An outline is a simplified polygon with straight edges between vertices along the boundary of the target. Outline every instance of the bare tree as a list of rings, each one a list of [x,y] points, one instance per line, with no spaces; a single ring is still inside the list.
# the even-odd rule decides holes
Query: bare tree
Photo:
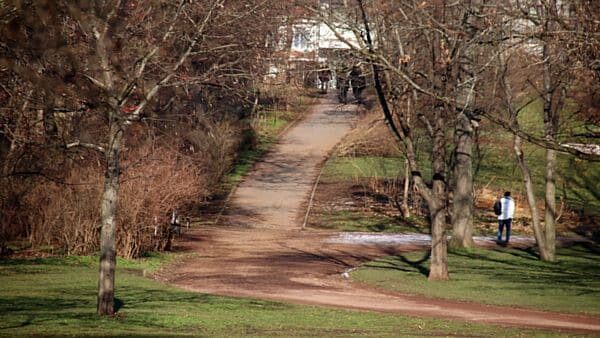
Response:
[[[43,102],[42,117],[44,134],[51,136],[56,147],[64,153],[84,151],[98,154],[104,166],[104,182],[100,206],[100,258],[98,292],[98,314],[113,315],[116,254],[116,230],[118,218],[120,179],[123,170],[121,160],[127,135],[134,125],[154,126],[158,129],[165,111],[171,109],[179,95],[190,100],[194,92],[205,98],[212,93],[226,93],[232,99],[246,100],[254,79],[263,74],[262,56],[269,52],[264,46],[268,33],[273,27],[270,17],[284,7],[265,1],[233,1],[213,0],[199,3],[183,0],[175,2],[158,0],[146,3],[115,1],[82,2],[4,1],[0,6],[6,17],[2,30],[10,33],[3,42],[3,56],[18,52],[26,58],[7,58],[5,75],[21,90],[31,88],[31,95],[23,100],[23,111],[34,103]],[[57,112],[64,112],[73,119],[62,128],[57,127]],[[26,130],[17,123],[10,131]],[[25,143],[11,136],[17,146]],[[264,25],[253,25],[263,19]],[[202,108],[195,115],[202,114]]]
[[[590,29],[588,18],[580,15],[582,11],[593,12],[594,8],[587,1],[560,2],[556,1],[527,1],[507,4],[498,7],[502,17],[496,30],[501,37],[497,50],[502,99],[509,114],[508,121],[490,114],[486,114],[490,120],[512,132],[514,136],[514,149],[517,161],[523,177],[535,236],[542,260],[553,262],[556,258],[556,222],[557,216],[556,200],[557,152],[566,153],[585,159],[598,160],[600,157],[582,147],[569,146],[578,139],[561,121],[561,115],[565,115],[567,101],[577,102],[575,109],[569,113],[571,119],[582,121],[584,127],[589,126],[585,113],[588,109],[577,93],[590,91],[594,87],[577,80],[582,77],[594,75],[592,58],[586,46],[598,44],[598,38],[583,29]],[[544,223],[540,223],[540,213],[535,196],[533,178],[523,151],[523,139],[544,148],[546,153],[545,166]],[[542,134],[522,128],[518,123],[519,114],[533,101],[540,99],[543,107],[539,113],[543,121]],[[533,59],[532,63],[526,59]]]

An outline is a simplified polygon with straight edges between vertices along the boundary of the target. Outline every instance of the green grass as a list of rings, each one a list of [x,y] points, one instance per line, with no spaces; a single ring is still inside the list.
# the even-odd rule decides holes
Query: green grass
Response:
[[[587,215],[600,215],[600,162],[595,163],[576,160],[573,156],[558,153],[558,166],[557,197],[566,201],[568,207]],[[525,192],[521,172],[516,163],[512,151],[512,139],[506,135],[486,135],[488,142],[482,146],[484,151],[479,158],[475,158],[474,169],[474,182],[477,187],[487,186],[498,191],[510,190],[515,195],[525,196]],[[321,181],[332,182],[350,180],[355,181],[366,178],[391,179],[404,176],[404,159],[368,156],[361,157],[334,157],[326,163]],[[542,200],[545,187],[544,179],[545,171],[545,151],[533,145],[525,144],[523,149],[527,155],[527,161],[533,176],[538,200]],[[426,156],[422,156],[420,163],[422,168],[423,178],[431,179],[431,170]]]
[[[578,210],[585,214],[598,215],[600,211],[600,187],[597,183],[600,179],[600,163],[596,163],[576,160],[573,156],[565,154],[558,154],[557,159],[557,197],[566,200],[567,204],[571,209]],[[516,163],[512,151],[512,139],[500,142],[492,138],[493,142],[485,145],[486,149],[480,161],[474,176],[476,186],[488,185],[498,190],[509,190],[524,196],[525,192],[521,172]],[[524,144],[524,152],[534,180],[534,186],[538,199],[542,199],[545,187],[545,150],[530,144]]]
[[[351,180],[355,179],[375,177],[383,179],[393,179],[403,175],[404,171],[404,160],[400,158],[374,157],[365,156],[363,157],[332,157],[325,165],[322,176],[322,181],[327,182],[343,180]]]
[[[479,130],[481,152],[475,152],[473,157],[474,181],[476,187],[486,186],[499,192],[509,190],[518,195],[526,195],[521,172],[516,162],[513,147],[513,135],[486,121]],[[590,162],[578,160],[573,155],[558,153],[557,158],[557,197],[565,201],[568,207],[582,214],[600,216],[600,162]],[[365,178],[377,178],[388,179],[404,176],[405,163],[402,157],[394,158],[367,156],[358,157],[333,157],[326,165],[322,179],[327,182]],[[545,150],[538,146],[524,142],[523,147],[525,158],[533,177],[538,200],[542,201],[545,190]],[[543,120],[540,112],[543,110],[543,101],[538,99],[531,102],[519,115],[519,121],[522,128],[540,137],[543,137]],[[423,177],[427,180],[431,179],[431,164],[429,158],[431,144],[427,137],[421,136],[415,142],[419,152],[418,160]],[[566,135],[585,131],[585,123],[573,117],[574,105],[570,104],[565,107],[562,113],[561,132]],[[586,126],[597,131],[599,126]],[[452,147],[451,143],[448,148],[451,155]],[[559,133],[559,138],[565,136]]]
[[[352,231],[369,232],[394,233],[429,233],[429,226],[422,219],[414,218],[404,219],[400,217],[395,217],[379,214],[370,214],[366,216],[364,212],[356,211],[331,211],[333,212],[321,213],[315,215],[319,220],[318,228],[333,229],[340,231],[354,232]]]
[[[515,161],[515,156],[513,150],[513,135],[492,124],[488,125],[480,131],[480,137],[485,142],[481,145],[482,151],[482,157],[475,158],[476,164],[475,183],[481,186],[489,184],[493,188],[500,190],[510,190],[521,194],[525,194],[521,172]],[[573,155],[558,153],[557,158],[557,197],[565,200],[570,208],[589,215],[600,215],[600,186],[596,183],[600,181],[600,163],[589,162],[577,160]],[[530,168],[535,185],[535,192],[541,201],[545,190],[545,150],[538,146],[523,142],[523,148],[526,162]],[[539,99],[530,103],[519,115],[519,121],[521,128],[543,139],[543,120],[541,112],[543,108],[543,101]],[[558,137],[563,140],[565,135],[585,131],[585,123],[572,116],[575,107],[571,104],[566,106],[561,114],[561,132]],[[597,131],[597,126],[588,126]]]
[[[114,318],[99,318],[95,313],[97,267],[96,258],[86,257],[51,258],[44,259],[0,261],[0,336],[10,337],[28,335],[48,336],[57,335],[90,336],[163,336],[183,335],[204,336],[340,336],[443,336],[447,335],[506,336],[560,336],[542,331],[516,329],[453,321],[413,318],[389,314],[339,310],[319,307],[294,305],[251,299],[222,297],[188,292],[142,277],[141,271],[151,269],[169,257],[159,256],[140,261],[119,261],[117,270],[116,293],[118,312]]]
[[[368,263],[352,273],[353,279],[387,289],[404,293],[424,295],[428,297],[470,301],[489,304],[524,307],[564,312],[600,314],[600,246],[590,244],[558,249],[558,263],[541,262],[532,251],[511,248],[459,250],[450,251],[448,263],[451,281],[427,282],[429,252],[416,252],[387,258]]]

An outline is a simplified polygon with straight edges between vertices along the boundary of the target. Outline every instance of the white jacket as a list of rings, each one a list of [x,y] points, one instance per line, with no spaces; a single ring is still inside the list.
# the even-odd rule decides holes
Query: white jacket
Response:
[[[499,220],[503,220],[510,219],[514,218],[515,208],[515,203],[513,199],[509,197],[502,197],[500,201],[501,203],[501,208],[502,212],[498,217]]]

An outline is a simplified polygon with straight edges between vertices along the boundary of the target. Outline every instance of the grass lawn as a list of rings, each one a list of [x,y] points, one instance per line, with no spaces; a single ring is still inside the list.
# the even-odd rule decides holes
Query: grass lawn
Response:
[[[568,155],[558,154],[558,173],[557,196],[561,199],[565,199],[569,207],[587,214],[598,215],[600,211],[600,185],[596,184],[600,181],[600,163],[579,161]],[[475,163],[474,174],[474,182],[476,186],[488,186],[499,191],[509,190],[520,195],[525,195],[521,173],[511,153],[506,154],[506,150],[512,146],[512,139],[507,141],[488,145],[486,150]],[[396,158],[367,156],[358,157],[334,157],[327,162],[323,172],[322,181],[327,182],[333,182],[343,180],[355,180],[367,178],[392,179],[404,176],[404,159],[400,157]],[[534,177],[537,196],[541,201],[544,190],[544,166],[545,152],[531,145],[525,145],[525,152],[529,155],[527,160]],[[421,159],[422,171],[425,178],[429,179],[431,175],[429,164],[426,159]]]
[[[379,214],[370,214],[367,216],[364,212],[344,210],[340,211],[323,212],[315,215],[319,218],[320,223],[319,228],[326,229],[334,229],[339,231],[356,232],[356,231],[363,232],[398,233],[430,233],[429,225],[422,219],[416,218],[411,218],[407,220],[400,217],[396,217]]]
[[[476,187],[488,187],[499,192],[510,190],[515,195],[525,196],[525,190],[522,180],[522,175],[515,159],[512,134],[485,120],[479,130],[479,151],[474,150],[473,159],[474,182]],[[572,155],[557,153],[557,196],[559,206],[562,200],[572,210],[584,215],[600,216],[600,162],[590,162],[577,159]],[[403,156],[393,157],[383,157],[363,154],[355,157],[333,157],[327,162],[323,172],[322,181],[327,182],[357,180],[366,178],[391,179],[404,176],[405,162]],[[523,146],[526,161],[532,174],[538,201],[542,201],[545,188],[545,149],[525,142]],[[519,118],[520,126],[543,139],[543,122],[541,113],[544,103],[540,100],[533,100],[521,113]],[[418,162],[423,176],[427,181],[431,180],[431,164],[429,158],[431,143],[427,137],[418,137],[415,142],[418,150]],[[576,119],[571,116],[573,107],[567,105],[563,112],[561,128],[572,133],[584,130],[585,123]],[[453,144],[448,144],[448,156],[452,154]],[[587,125],[587,127],[597,131],[600,127]],[[524,198],[521,203],[527,203]]]
[[[412,318],[397,315],[329,309],[320,307],[292,305],[251,299],[222,297],[183,291],[141,276],[143,270],[150,270],[160,264],[164,256],[135,262],[119,260],[117,274],[117,293],[118,315],[113,318],[98,318],[95,313],[97,267],[96,258],[87,257],[49,258],[44,259],[0,261],[0,336],[36,335],[41,336],[63,335],[84,336],[165,336],[183,335],[204,336],[353,336],[444,336],[449,335],[472,336],[561,336],[550,332],[531,330],[525,330],[453,321]]]
[[[416,252],[390,257],[365,264],[351,274],[353,279],[375,285],[379,287],[404,293],[424,295],[430,297],[469,301],[490,304],[515,306],[565,312],[582,313],[600,315],[600,245],[587,244],[558,249],[558,261],[554,263],[541,262],[532,250],[525,250],[509,248],[460,250],[450,250],[449,257],[450,281],[434,282],[427,282],[429,252]]]
[[[379,157],[371,156],[362,156],[360,157],[332,157],[325,165],[322,176],[322,181],[327,182],[343,180],[350,180],[364,178],[376,177],[382,179],[394,179],[404,174],[404,160],[400,158]]]

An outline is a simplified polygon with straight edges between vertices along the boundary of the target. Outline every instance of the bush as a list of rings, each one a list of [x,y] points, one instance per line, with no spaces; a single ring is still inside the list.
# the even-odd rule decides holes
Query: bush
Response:
[[[141,256],[144,252],[169,249],[173,235],[170,229],[170,218],[173,210],[181,210],[200,201],[217,187],[222,176],[230,169],[238,143],[236,127],[225,121],[203,121],[201,129],[183,131],[154,139],[143,139],[143,130],[135,129],[129,134],[122,155],[116,243],[118,255],[129,258]],[[5,248],[7,241],[24,238],[35,247],[50,246],[56,252],[67,254],[88,254],[98,250],[100,226],[100,202],[104,182],[103,175],[104,169],[101,159],[91,160],[82,153],[76,155],[83,163],[73,163],[62,168],[62,178],[52,180],[36,177],[13,177],[5,180],[0,194],[3,212],[0,216],[0,247]]]

